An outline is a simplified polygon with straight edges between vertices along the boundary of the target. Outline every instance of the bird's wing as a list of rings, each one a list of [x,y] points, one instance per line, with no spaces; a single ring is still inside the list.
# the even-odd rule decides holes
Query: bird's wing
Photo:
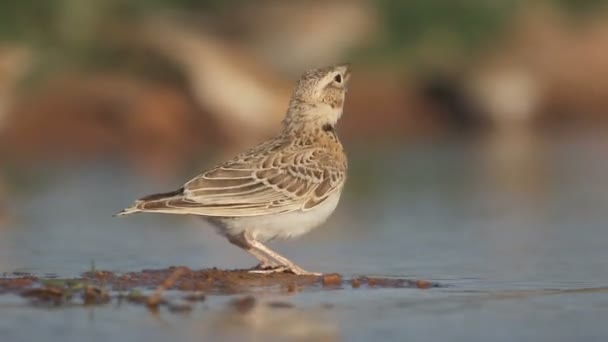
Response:
[[[284,151],[262,155],[251,155],[235,159],[212,169],[191,180],[176,192],[149,196],[140,200],[136,205],[140,211],[152,211],[203,215],[221,217],[235,217],[265,215],[283,213],[299,210],[310,210],[324,201],[333,193],[341,188],[345,177],[345,170],[336,158],[322,149],[309,149],[298,151]]]

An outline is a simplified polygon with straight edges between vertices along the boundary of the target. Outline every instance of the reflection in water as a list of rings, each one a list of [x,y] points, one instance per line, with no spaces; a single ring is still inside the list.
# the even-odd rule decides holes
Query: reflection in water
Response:
[[[494,186],[497,193],[517,197],[515,202],[525,201],[534,206],[538,200],[543,200],[538,197],[546,195],[546,181],[545,177],[549,174],[546,169],[548,165],[547,155],[548,151],[544,150],[544,141],[534,132],[525,127],[513,127],[509,129],[499,129],[485,136],[485,140],[478,144],[481,149],[481,160],[480,164],[483,180],[487,180],[487,186]]]
[[[0,174],[0,237],[4,235],[2,232],[3,230],[8,229],[9,224],[11,224],[11,215],[9,211],[8,204],[8,195],[5,189],[3,181]],[[0,252],[0,270],[5,269],[10,269],[11,265],[7,262],[7,258],[5,258]]]
[[[3,183],[1,177],[0,179],[0,229],[8,224],[9,216],[7,195],[4,189]]]
[[[320,307],[313,309],[307,309],[299,308],[288,302],[271,300],[265,298],[260,301],[247,297],[234,301],[229,309],[220,311],[209,323],[210,327],[203,325],[202,330],[207,331],[212,331],[216,337],[232,336],[238,340],[246,339],[263,341],[273,339],[296,341],[340,341],[339,334],[335,319],[331,319],[331,312]]]
[[[481,144],[479,169],[480,175],[478,186],[482,188],[482,192],[488,202],[484,204],[484,208],[489,211],[486,215],[489,225],[481,230],[488,248],[494,251],[494,256],[506,269],[515,270],[524,277],[536,274],[538,260],[544,256],[536,252],[546,239],[549,226],[542,222],[546,217],[551,194],[550,184],[551,170],[547,170],[549,157],[544,149],[543,142],[537,135],[526,126],[514,125],[497,129],[487,135]]]

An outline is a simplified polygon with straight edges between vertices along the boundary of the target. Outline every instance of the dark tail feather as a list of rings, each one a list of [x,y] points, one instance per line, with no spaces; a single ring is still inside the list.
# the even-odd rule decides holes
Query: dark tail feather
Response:
[[[184,201],[182,197],[184,191],[183,187],[174,191],[163,193],[148,195],[137,200],[132,206],[125,209],[112,216],[121,216],[146,211],[161,211],[163,210],[179,208]]]

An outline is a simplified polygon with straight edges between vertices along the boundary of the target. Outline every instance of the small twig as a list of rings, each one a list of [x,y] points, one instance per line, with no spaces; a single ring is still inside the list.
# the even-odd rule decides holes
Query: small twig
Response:
[[[151,308],[155,308],[159,305],[161,298],[163,292],[168,289],[172,287],[179,277],[183,275],[188,269],[184,267],[179,267],[166,279],[157,287],[155,291],[152,295],[148,297],[147,302],[147,306]]]

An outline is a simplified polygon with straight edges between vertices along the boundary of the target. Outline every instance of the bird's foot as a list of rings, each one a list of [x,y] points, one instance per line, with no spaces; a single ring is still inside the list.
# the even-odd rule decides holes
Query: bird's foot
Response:
[[[283,266],[275,264],[276,263],[266,262],[260,262],[260,263],[250,269],[251,270],[271,270],[277,268],[283,267]]]
[[[249,270],[249,273],[261,274],[286,273],[291,273],[296,275],[317,276],[322,276],[322,273],[310,272],[303,269],[298,266],[294,265],[287,266],[265,265],[261,264]]]
[[[316,276],[318,277],[323,275],[322,273],[314,272],[307,271],[296,265],[291,265],[288,267],[286,267],[285,271],[297,275]]]
[[[269,274],[276,273],[285,272],[289,270],[287,267],[283,266],[268,265],[266,266],[259,265],[247,271],[250,273],[261,274]]]

